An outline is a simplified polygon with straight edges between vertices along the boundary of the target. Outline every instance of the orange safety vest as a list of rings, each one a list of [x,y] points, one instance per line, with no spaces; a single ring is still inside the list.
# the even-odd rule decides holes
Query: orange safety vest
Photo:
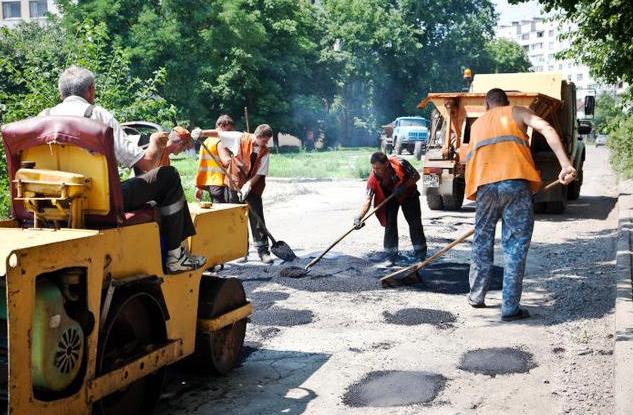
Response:
[[[232,157],[229,165],[226,170],[228,175],[225,179],[225,183],[230,189],[238,190],[246,181],[255,176],[260,165],[262,158],[269,153],[268,147],[260,147],[254,162],[252,162],[251,157],[255,141],[255,137],[253,134],[245,133],[240,137],[240,151],[238,157]],[[260,195],[263,193],[266,183],[265,176],[260,178],[251,190],[252,193]]]
[[[195,181],[196,187],[201,188],[207,186],[224,186],[224,174],[214,159],[206,151],[203,146],[200,146],[197,171]],[[220,141],[220,139],[216,137],[210,137],[205,140],[204,144],[219,161],[219,156],[217,146]]]
[[[533,193],[539,190],[541,183],[541,178],[536,168],[531,154],[529,138],[519,127],[512,117],[512,106],[495,107],[489,110],[472,124],[468,151],[465,159],[466,163],[465,177],[466,181],[465,196],[471,200],[476,200],[476,193],[479,186],[505,180],[520,179],[528,181]]]
[[[382,203],[386,197],[380,183],[380,179],[377,178],[372,171],[367,182],[367,188],[373,191],[374,195],[373,204],[375,207]],[[405,171],[403,169],[397,156],[391,156],[388,160],[398,179],[398,183],[394,183],[394,188],[406,182],[411,177],[406,177]],[[402,196],[397,199],[400,204],[401,204],[418,188],[414,181],[408,184],[406,189]],[[382,226],[386,226],[386,211],[385,206],[376,211],[376,216]]]

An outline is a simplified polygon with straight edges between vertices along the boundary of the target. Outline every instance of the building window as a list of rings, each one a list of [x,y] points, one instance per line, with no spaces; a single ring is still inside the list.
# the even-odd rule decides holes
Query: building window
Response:
[[[576,80],[578,81],[582,81],[583,79],[583,75],[584,74],[581,73],[577,74]]]
[[[551,37],[553,37],[555,35],[555,31],[553,30],[549,30],[548,36],[549,35]]]
[[[2,11],[3,19],[21,18],[20,1],[4,1],[2,4]]]
[[[544,36],[544,32],[542,31],[540,31],[536,33],[536,37],[538,38],[542,38]]]
[[[529,38],[529,33],[526,33],[522,35],[522,40],[528,40]]]
[[[562,70],[563,68],[563,64],[559,64],[558,67],[559,70]]]
[[[33,18],[44,17],[47,12],[48,12],[47,1],[45,0],[38,0],[34,1],[29,1],[29,3],[30,17]]]

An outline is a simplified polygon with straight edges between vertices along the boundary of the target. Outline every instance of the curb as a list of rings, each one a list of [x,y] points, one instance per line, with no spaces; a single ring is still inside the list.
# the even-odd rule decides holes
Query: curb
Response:
[[[623,191],[623,187],[632,187],[630,182],[620,182],[618,186],[619,193],[618,206],[619,222],[616,261],[616,272],[615,327],[614,364],[614,386],[615,408],[614,415],[628,415],[633,414],[633,294],[632,277],[633,255],[633,200],[629,192]]]

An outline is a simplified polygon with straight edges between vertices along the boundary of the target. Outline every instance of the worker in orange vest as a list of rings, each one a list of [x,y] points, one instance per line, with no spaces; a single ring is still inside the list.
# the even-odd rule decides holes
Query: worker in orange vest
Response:
[[[576,172],[565,152],[558,134],[554,128],[528,108],[510,105],[506,94],[503,90],[496,88],[487,92],[486,99],[486,113],[477,119],[471,127],[470,140],[466,157],[466,197],[477,202],[476,207],[475,230],[469,279],[470,287],[468,302],[472,307],[481,308],[486,306],[484,300],[491,276],[493,263],[495,228],[498,221],[502,219],[502,244],[505,259],[503,281],[501,317],[504,322],[530,317],[528,311],[519,307],[526,260],[534,226],[533,194],[541,188],[541,178],[535,166],[531,153],[527,127],[531,127],[545,138],[561,165],[559,180],[562,184],[567,184],[574,180]]]
[[[225,185],[225,177],[223,169],[217,164],[220,159],[219,150],[222,146],[220,135],[209,136],[209,131],[225,132],[234,130],[234,121],[229,115],[221,115],[216,121],[216,130],[200,130],[196,131],[196,135],[209,137],[204,141],[205,146],[212,154],[208,154],[204,147],[200,147],[198,162],[198,166],[195,181],[196,190],[195,195],[196,199],[200,200],[204,191],[208,191],[214,203],[227,203],[229,197],[227,188]]]
[[[216,147],[222,166],[226,172],[225,177],[225,184],[228,188],[228,203],[248,203],[250,207],[262,221],[260,224],[254,215],[249,215],[249,219],[254,245],[262,262],[269,265],[274,262],[269,250],[269,242],[265,227],[262,197],[269,168],[269,157],[268,144],[274,133],[268,124],[262,124],[257,127],[253,134],[235,131],[209,130],[194,130],[191,135],[196,138],[202,136],[211,137],[220,139]]]
[[[387,157],[383,152],[374,152],[370,159],[372,170],[367,182],[367,193],[359,213],[354,220],[354,225],[358,230],[362,225],[362,219],[368,211],[373,200],[374,207],[378,205],[393,193],[396,195],[385,206],[377,211],[376,215],[381,225],[385,227],[384,240],[384,249],[387,254],[387,260],[390,265],[394,265],[398,257],[398,238],[397,219],[399,207],[402,207],[405,218],[409,225],[410,236],[416,257],[420,260],[424,260],[427,253],[427,246],[421,219],[421,210],[418,191],[416,182],[420,179],[420,174],[409,162],[402,158],[395,156]]]

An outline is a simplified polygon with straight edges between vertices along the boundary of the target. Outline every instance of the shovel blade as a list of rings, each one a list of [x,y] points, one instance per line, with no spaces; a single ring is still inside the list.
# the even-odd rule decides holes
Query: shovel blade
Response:
[[[421,278],[416,270],[411,270],[403,269],[402,272],[396,273],[390,276],[384,277],[380,280],[382,288],[390,288],[402,286],[411,285],[421,282]]]
[[[276,256],[281,259],[285,261],[291,261],[297,258],[295,254],[288,244],[283,241],[276,241],[271,248],[271,252]]]

